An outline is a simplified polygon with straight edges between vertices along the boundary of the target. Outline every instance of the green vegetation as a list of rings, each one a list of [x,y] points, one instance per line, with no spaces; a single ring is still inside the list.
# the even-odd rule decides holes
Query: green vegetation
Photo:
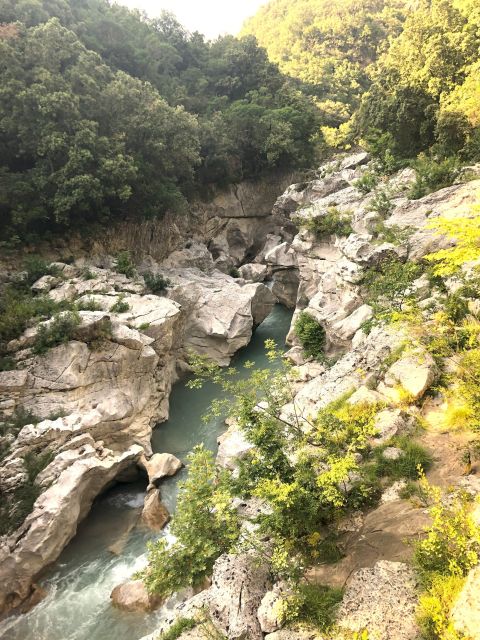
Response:
[[[35,354],[43,354],[53,347],[67,342],[71,340],[75,330],[79,326],[81,319],[77,311],[67,311],[53,316],[53,319],[47,324],[43,324],[39,325],[32,349]]]
[[[76,305],[78,311],[98,311],[102,309],[101,305],[93,298],[89,297],[82,301],[77,302]]]
[[[120,296],[118,300],[109,308],[110,312],[115,313],[125,313],[129,311],[130,307],[128,303],[123,300],[123,296]]]
[[[371,171],[367,171],[358,179],[354,182],[354,186],[363,194],[365,195],[369,193],[377,186],[379,178],[378,178],[377,174]]]
[[[284,598],[281,604],[281,616],[283,623],[287,624],[299,621],[306,623],[323,632],[329,631],[334,623],[336,610],[343,597],[343,590],[331,588],[326,586],[304,583],[300,583],[296,588],[295,593]]]
[[[323,215],[305,218],[296,216],[295,220],[296,224],[307,229],[312,232],[318,237],[330,235],[347,236],[354,232],[351,225],[351,212],[345,211],[340,211],[334,206],[328,208],[327,212]]]
[[[324,350],[326,338],[325,330],[315,318],[306,312],[302,311],[299,315],[295,322],[294,331],[302,346],[305,357],[312,357],[320,360],[324,358]]]
[[[368,209],[379,214],[383,218],[387,218],[393,210],[393,204],[391,200],[390,194],[385,190],[380,190],[375,192],[373,197],[369,204]]]
[[[478,564],[480,557],[480,527],[473,521],[471,497],[464,493],[459,492],[444,496],[439,488],[430,486],[424,476],[421,481],[425,494],[429,497],[430,503],[429,513],[433,523],[426,531],[426,536],[415,543],[414,562],[425,590],[420,599],[418,617],[424,640],[461,640],[454,631],[449,618],[452,607],[469,570]]]
[[[72,228],[87,228],[124,218],[161,216],[168,210],[180,213],[185,209],[186,199],[197,192],[208,196],[210,185],[227,183],[278,169],[311,165],[314,157],[314,138],[318,136],[318,111],[310,98],[302,94],[289,79],[282,75],[251,36],[238,39],[228,35],[209,43],[198,33],[189,34],[168,12],[155,19],[104,0],[75,1],[3,0],[0,4],[0,54],[2,59],[0,108],[3,148],[0,170],[2,183],[0,214],[2,238],[12,244]]]
[[[142,577],[149,591],[167,597],[185,586],[198,586],[206,576],[210,574],[215,560],[222,553],[228,551],[240,536],[236,510],[230,505],[231,497],[227,488],[227,474],[216,470],[212,453],[199,444],[188,457],[189,473],[186,481],[181,484],[176,510],[171,526],[171,531],[177,540],[169,547],[163,537],[148,545],[148,558],[149,564]]]
[[[126,276],[129,278],[133,278],[135,275],[135,265],[132,260],[131,255],[129,251],[123,251],[118,254],[115,264],[115,269],[117,272]]]
[[[411,189],[409,196],[413,199],[418,199],[431,192],[451,185],[458,176],[460,167],[459,160],[455,157],[449,157],[444,159],[440,159],[436,157],[429,157],[424,154],[420,154],[416,161],[412,164],[416,171],[416,180]]]
[[[159,636],[157,640],[177,640],[181,636],[183,632],[193,629],[197,625],[197,621],[193,619],[189,618],[181,617],[176,620],[167,631],[163,633]]]
[[[401,436],[393,439],[387,445],[375,448],[373,452],[375,460],[375,473],[377,477],[387,476],[393,480],[405,479],[410,480],[418,480],[420,476],[424,471],[428,471],[432,463],[432,457],[422,446],[417,443],[409,436]],[[387,446],[399,447],[402,451],[402,455],[396,459],[387,459],[382,455]]]
[[[171,281],[160,274],[154,274],[150,272],[145,272],[143,275],[146,287],[152,293],[158,295],[164,293],[171,284]]]

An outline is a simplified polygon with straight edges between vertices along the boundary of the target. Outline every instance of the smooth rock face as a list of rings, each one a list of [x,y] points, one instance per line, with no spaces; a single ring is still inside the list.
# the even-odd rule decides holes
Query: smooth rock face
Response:
[[[378,637],[384,640],[416,640],[419,632],[415,619],[415,613],[418,600],[417,587],[413,570],[403,563],[386,561],[380,561],[372,568],[361,569],[354,574],[350,581],[339,609],[337,618],[339,626],[352,632],[360,632],[367,628],[372,637]]]
[[[455,630],[464,637],[474,640],[480,640],[480,565],[470,571],[464,586],[461,591],[451,613],[451,617]]]
[[[144,583],[140,580],[132,580],[115,587],[110,596],[113,606],[128,612],[150,612],[161,604],[161,599],[149,595]]]

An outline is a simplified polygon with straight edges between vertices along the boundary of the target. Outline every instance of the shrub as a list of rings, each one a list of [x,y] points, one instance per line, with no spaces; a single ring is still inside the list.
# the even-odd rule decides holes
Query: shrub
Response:
[[[374,194],[368,206],[368,210],[374,212],[378,213],[382,218],[387,218],[392,211],[394,206],[392,202],[389,194],[384,190],[380,190]]]
[[[129,251],[123,251],[118,254],[116,259],[115,270],[119,273],[123,274],[129,278],[133,278],[135,274],[135,266],[132,260],[131,255]]]
[[[324,355],[324,350],[326,339],[325,330],[318,321],[306,312],[302,311],[296,320],[294,328],[295,333],[301,343],[305,357],[313,357],[317,359],[322,359]]]
[[[40,278],[45,275],[52,275],[57,276],[59,273],[58,269],[49,265],[44,259],[38,256],[30,256],[24,260],[24,268],[26,272],[26,277],[24,281],[26,285],[30,286]]]
[[[79,311],[98,311],[102,309],[101,305],[96,301],[92,298],[88,298],[83,301],[79,302],[78,302],[76,306]]]
[[[240,277],[240,273],[237,267],[234,266],[229,269],[229,275],[234,278],[238,278]]]
[[[161,274],[154,274],[150,272],[143,273],[143,275],[146,287],[152,293],[157,295],[165,292],[168,287],[171,286],[171,282],[168,278],[164,278]]]
[[[110,312],[115,313],[124,313],[129,311],[130,307],[128,303],[124,301],[122,297],[120,297],[110,308]]]
[[[422,637],[426,640],[462,640],[462,636],[458,636],[455,632],[450,621],[450,613],[464,583],[464,577],[456,575],[449,576],[435,575],[432,579],[429,589],[420,596],[417,614],[417,620],[421,631]]]
[[[60,344],[65,343],[71,340],[74,331],[81,322],[78,312],[63,312],[62,314],[56,315],[48,325],[43,324],[39,326],[32,349],[35,354],[44,354],[51,348]]]
[[[376,471],[379,476],[387,476],[395,480],[402,479],[417,480],[423,471],[428,471],[432,463],[432,457],[426,449],[413,441],[407,436],[402,436],[393,439],[388,446],[396,446],[403,450],[403,455],[394,460],[387,459],[382,455],[385,447],[378,447],[374,450],[374,454],[376,461]]]
[[[169,628],[169,629],[161,634],[156,640],[177,640],[181,636],[183,632],[193,629],[197,624],[196,620],[189,618],[181,617],[176,620]]]
[[[84,267],[82,271],[82,279],[87,281],[90,280],[95,279],[96,275],[87,267]]]
[[[369,193],[378,185],[379,179],[375,173],[371,171],[366,171],[361,177],[353,182],[353,186],[365,195]]]
[[[280,616],[284,624],[302,622],[313,626],[323,632],[327,632],[331,628],[335,621],[336,610],[343,597],[343,590],[321,585],[317,585],[305,583],[302,583],[297,586],[295,593],[284,598],[280,605]]]
[[[427,156],[421,153],[418,158],[413,164],[416,174],[416,180],[412,187],[409,195],[411,199],[419,199],[431,192],[452,185],[458,175],[460,166],[457,157],[451,157],[441,160],[437,158]]]
[[[411,287],[412,283],[422,274],[422,266],[411,262],[403,263],[396,259],[392,259],[368,270],[365,275],[363,283],[367,291],[366,302],[372,306],[376,315],[388,319],[392,316],[392,311],[401,311],[403,306],[406,302],[416,299]]]
[[[351,224],[351,213],[347,212],[342,212],[334,207],[329,207],[325,215],[308,218],[297,218],[297,223],[301,226],[312,232],[318,237],[329,235],[346,236],[350,235],[353,231]]]

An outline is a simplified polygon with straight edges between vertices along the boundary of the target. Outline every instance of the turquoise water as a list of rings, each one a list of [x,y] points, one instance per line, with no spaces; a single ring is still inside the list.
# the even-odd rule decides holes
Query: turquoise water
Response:
[[[155,538],[154,534],[137,523],[145,493],[145,485],[137,483],[116,486],[96,500],[89,515],[79,528],[78,533],[40,584],[48,591],[43,601],[27,614],[10,618],[0,624],[0,638],[7,640],[137,640],[155,629],[164,613],[161,609],[149,615],[121,612],[110,605],[109,595],[114,587],[127,579],[145,564],[146,542]],[[153,451],[172,453],[183,460],[195,445],[202,442],[215,452],[217,438],[225,429],[224,420],[217,418],[206,423],[201,420],[212,400],[219,397],[219,389],[209,382],[200,390],[189,390],[183,380],[173,388],[170,400],[170,419],[155,429],[152,440]],[[272,367],[265,355],[264,343],[267,338],[272,338],[283,347],[291,319],[291,312],[277,305],[270,315],[256,330],[250,344],[239,352],[231,363],[239,369],[239,375],[248,375],[241,367],[248,359],[261,368]],[[162,499],[170,512],[174,512],[178,483],[188,472],[184,469],[162,485]]]

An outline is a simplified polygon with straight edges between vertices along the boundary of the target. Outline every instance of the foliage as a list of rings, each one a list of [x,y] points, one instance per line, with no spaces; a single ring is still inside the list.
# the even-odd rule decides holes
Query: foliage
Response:
[[[480,558],[480,529],[473,519],[471,513],[472,508],[470,495],[460,492],[445,497],[437,487],[428,486],[427,482],[423,476],[421,482],[432,503],[429,512],[432,522],[426,531],[426,537],[415,543],[414,558],[415,564],[422,578],[428,586],[433,574],[446,575],[465,576],[471,568],[477,564]]]
[[[39,325],[32,349],[34,353],[40,355],[45,354],[51,348],[60,344],[70,341],[76,328],[77,328],[81,321],[79,314],[75,311],[67,311],[56,315],[53,318],[48,324],[43,324]]]
[[[389,320],[395,311],[401,311],[405,304],[415,299],[412,283],[422,274],[422,266],[412,262],[403,263],[396,259],[391,259],[372,267],[366,272],[363,282],[366,292],[366,302],[371,305],[377,318]]]
[[[121,251],[117,256],[115,264],[115,270],[119,273],[123,274],[129,278],[133,278],[135,274],[135,265],[132,260],[131,255],[129,251]]]
[[[459,162],[457,158],[452,156],[444,159],[440,159],[436,157],[431,157],[421,154],[413,164],[416,174],[416,179],[409,194],[412,199],[418,199],[426,195],[431,192],[451,185],[457,177],[459,172]]]
[[[324,215],[303,218],[297,217],[296,222],[299,226],[303,227],[314,233],[318,237],[329,235],[347,236],[354,232],[351,225],[351,213],[339,210],[335,207],[329,207]]]
[[[391,200],[390,194],[385,190],[380,190],[375,192],[368,206],[368,210],[378,213],[382,218],[387,218],[393,210],[393,204]]]
[[[426,640],[462,640],[461,636],[457,635],[450,620],[450,613],[464,583],[464,579],[462,576],[454,575],[445,576],[441,575],[435,575],[432,579],[429,589],[420,596],[417,614],[417,620],[421,631],[422,637]]]
[[[480,206],[477,205],[472,208],[469,217],[455,218],[451,219],[442,217],[434,219],[429,227],[436,230],[439,234],[443,234],[455,239],[455,246],[447,249],[442,249],[427,256],[427,259],[434,264],[433,270],[435,275],[443,276],[449,276],[458,272],[466,262],[475,261],[480,258]]]
[[[375,465],[375,472],[379,477],[386,476],[394,480],[402,479],[413,480],[417,480],[424,471],[428,471],[432,463],[432,457],[426,449],[414,441],[408,436],[401,436],[394,439],[386,445],[374,449]],[[396,459],[386,459],[383,455],[386,446],[394,446],[402,449],[402,455]]]
[[[171,286],[171,281],[160,274],[154,274],[150,272],[145,272],[143,275],[146,286],[150,292],[157,295],[165,292],[168,287]]]
[[[324,350],[326,338],[325,331],[319,322],[312,316],[306,312],[302,311],[298,316],[295,322],[294,331],[302,346],[305,357],[313,357],[321,360],[324,356]]]
[[[122,296],[120,296],[118,300],[110,307],[110,312],[115,313],[125,313],[129,311],[130,307],[128,303],[124,301]]]
[[[336,609],[343,598],[343,590],[329,587],[327,586],[304,583],[300,583],[293,594],[286,596],[281,603],[281,619],[284,624],[300,622],[306,623],[323,632],[329,631],[335,622]]]
[[[162,633],[156,640],[177,640],[181,636],[183,632],[193,629],[197,625],[197,621],[191,618],[180,617],[170,626],[168,630]]]
[[[102,309],[101,305],[93,298],[89,297],[84,300],[76,303],[76,306],[79,311],[98,311]]]
[[[189,471],[187,479],[181,485],[175,514],[171,524],[171,533],[177,539],[170,546],[163,537],[148,545],[148,565],[141,575],[149,591],[165,597],[186,586],[197,586],[205,576],[210,574],[215,560],[223,553],[229,550],[239,536],[239,530],[236,511],[231,505],[231,497],[228,491],[226,474],[216,470],[212,453],[199,444],[188,457]]]
[[[365,195],[369,193],[377,186],[379,179],[377,175],[371,171],[366,171],[360,178],[354,181],[353,186],[358,189],[361,193]]]

